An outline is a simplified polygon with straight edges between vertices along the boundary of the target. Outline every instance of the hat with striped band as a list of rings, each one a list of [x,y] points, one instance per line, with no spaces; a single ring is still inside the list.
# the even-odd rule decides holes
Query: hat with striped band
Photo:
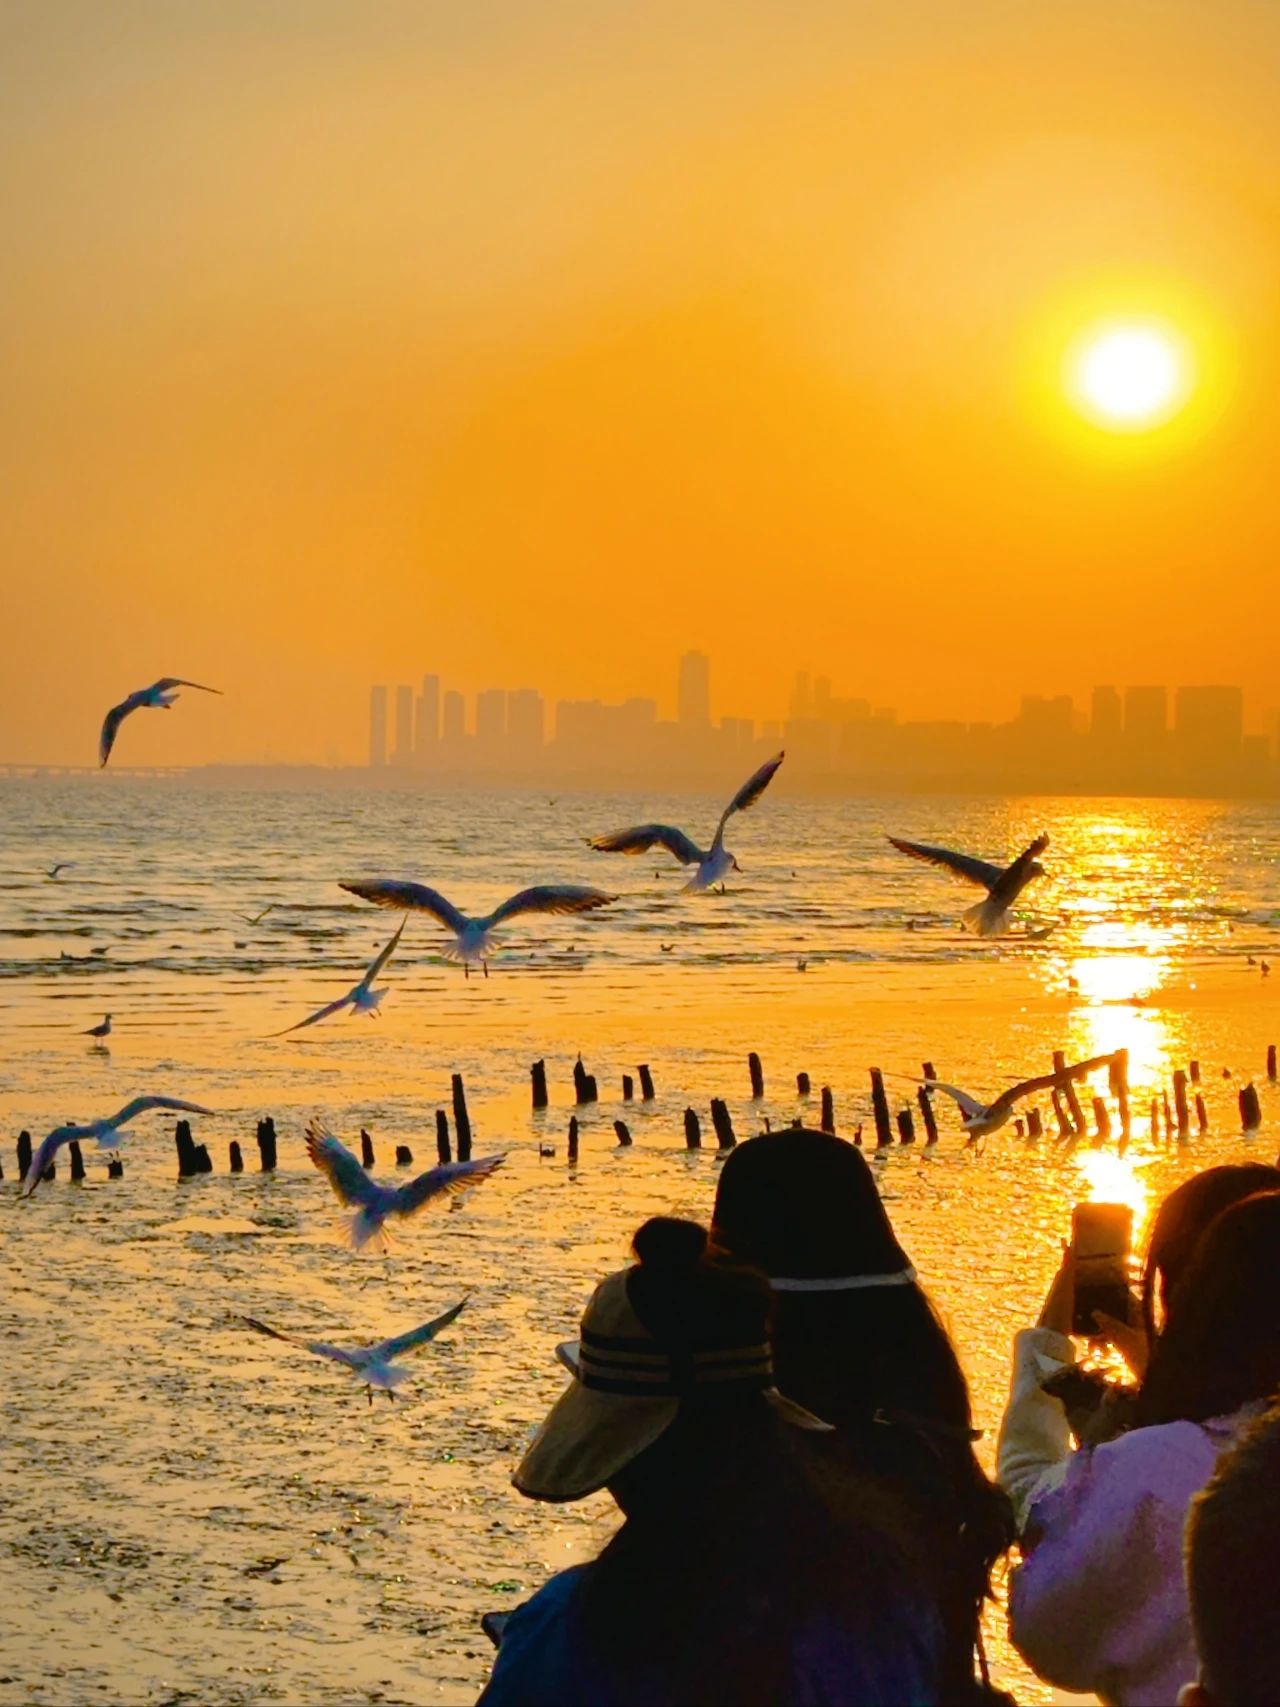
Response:
[[[558,1346],[556,1356],[574,1378],[543,1422],[513,1477],[515,1487],[530,1497],[551,1502],[573,1501],[598,1491],[666,1431],[685,1405],[713,1396],[721,1403],[768,1401],[790,1423],[815,1430],[828,1426],[775,1391],[768,1334],[769,1295],[763,1277],[721,1264],[720,1275],[740,1277],[745,1284],[724,1290],[726,1307],[717,1311],[716,1259],[703,1260],[704,1234],[690,1223],[648,1222],[637,1238],[637,1254],[653,1250],[642,1235],[655,1226],[688,1228],[685,1252],[698,1251],[693,1260],[667,1266],[661,1276],[673,1312],[648,1308],[646,1280],[661,1265],[646,1261],[607,1277],[594,1291],[582,1318],[579,1339]],[[667,1331],[685,1289],[688,1293],[687,1330]]]

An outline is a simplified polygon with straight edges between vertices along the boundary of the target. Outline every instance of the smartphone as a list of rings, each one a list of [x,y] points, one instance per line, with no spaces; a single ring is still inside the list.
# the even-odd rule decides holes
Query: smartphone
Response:
[[[1127,1322],[1129,1314],[1129,1263],[1132,1229],[1132,1211],[1128,1205],[1089,1202],[1078,1204],[1073,1211],[1072,1229],[1075,1275],[1075,1299],[1072,1330],[1077,1335],[1096,1336],[1099,1331],[1092,1312],[1100,1311]]]

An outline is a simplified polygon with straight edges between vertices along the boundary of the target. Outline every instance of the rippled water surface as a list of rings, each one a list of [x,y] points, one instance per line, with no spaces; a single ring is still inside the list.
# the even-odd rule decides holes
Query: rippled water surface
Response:
[[[463,1702],[475,1696],[488,1661],[478,1615],[511,1604],[607,1532],[608,1501],[555,1510],[519,1500],[507,1479],[528,1432],[562,1384],[550,1353],[644,1215],[662,1209],[707,1216],[717,1167],[705,1107],[724,1095],[740,1136],[801,1113],[796,1071],[832,1088],[841,1131],[869,1121],[868,1067],[909,1074],[924,1060],[977,1093],[1044,1068],[1055,1047],[1077,1056],[1128,1047],[1137,1117],[1132,1144],[1030,1145],[1008,1129],[973,1153],[946,1109],[938,1148],[896,1147],[877,1163],[896,1226],[960,1341],[983,1427],[999,1422],[1011,1331],[1032,1317],[1076,1198],[1122,1195],[1144,1212],[1179,1175],[1212,1159],[1275,1152],[1276,1094],[1262,1072],[1280,984],[1261,970],[1280,950],[1280,811],[1254,803],[1029,800],[810,802],[776,789],[728,837],[743,866],[726,895],[684,899],[673,863],[593,855],[583,837],[649,815],[710,831],[722,802],[612,797],[233,794],[105,778],[96,783],[0,782],[0,1225],[7,1283],[0,1306],[7,1495],[0,1508],[1,1702]],[[306,1162],[301,1128],[317,1113],[354,1144],[367,1127],[386,1175],[402,1142],[427,1164],[453,1071],[465,1074],[479,1154],[507,1150],[506,1168],[457,1206],[404,1229],[388,1262],[346,1252],[325,1182]],[[477,912],[531,881],[586,881],[618,891],[619,903],[595,917],[515,920],[486,981],[444,962],[432,921],[414,917],[390,966],[381,1019],[339,1017],[288,1038],[269,1036],[349,988],[397,923],[339,891],[337,877],[379,873],[426,880]],[[93,1156],[82,1187],[61,1176],[27,1205],[16,1202],[15,1134],[109,1113],[141,1090],[187,1097],[220,1111],[195,1125],[216,1171],[179,1185],[170,1121],[139,1121],[117,1182]],[[971,894],[887,847],[886,832],[997,855],[1044,829],[1051,875],[1027,895],[1046,937],[979,944],[956,929]],[[240,1313],[338,1343],[370,1341],[435,1314],[471,1290],[457,1325],[421,1354],[404,1403],[370,1405],[339,1370],[245,1331]],[[1196,1057],[1212,1130],[1182,1146],[1149,1136],[1149,1097]],[[564,1137],[578,1052],[601,1085],[601,1102],[584,1115],[580,1166],[566,1167]],[[271,1112],[281,1136],[278,1173],[255,1173],[254,1125]],[[1242,1139],[1234,1096],[1249,1076],[1263,1093],[1263,1131]],[[620,1075],[649,1062],[659,1094],[623,1110]],[[997,1671],[1027,1699],[1044,1698],[995,1633]],[[545,1056],[554,1106],[531,1114],[528,1066]],[[684,1151],[682,1113],[702,1111],[708,1149]],[[762,1053],[767,1095],[751,1103],[745,1056]],[[79,1034],[112,1012],[109,1052]],[[250,1172],[227,1173],[229,1140],[243,1144]],[[611,1123],[624,1113],[636,1144],[618,1150]]]

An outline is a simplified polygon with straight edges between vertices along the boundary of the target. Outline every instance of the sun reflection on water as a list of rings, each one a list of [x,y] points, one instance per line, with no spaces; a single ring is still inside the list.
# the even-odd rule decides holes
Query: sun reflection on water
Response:
[[[1082,1179],[1085,1201],[1125,1204],[1132,1210],[1134,1244],[1137,1248],[1141,1243],[1149,1213],[1150,1192],[1142,1171],[1148,1158],[1099,1149],[1078,1150],[1071,1158]]]

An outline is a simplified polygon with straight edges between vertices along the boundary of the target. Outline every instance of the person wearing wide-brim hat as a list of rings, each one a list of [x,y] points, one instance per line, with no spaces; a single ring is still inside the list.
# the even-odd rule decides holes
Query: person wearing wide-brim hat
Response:
[[[858,1148],[830,1134],[795,1127],[745,1141],[728,1156],[718,1178],[712,1237],[739,1260],[756,1265],[768,1275],[775,1295],[773,1350],[778,1384],[797,1401],[835,1426],[852,1467],[888,1482],[908,1501],[929,1560],[946,1631],[945,1699],[966,1700],[986,1686],[979,1622],[993,1567],[1014,1538],[1010,1502],[978,1465],[968,1385],[949,1337],[893,1230],[871,1170]]]
[[[931,1604],[912,1594],[894,1505],[821,1469],[822,1448],[834,1435],[818,1419],[776,1391],[769,1337],[771,1294],[765,1276],[709,1248],[705,1232],[694,1224],[658,1218],[635,1235],[637,1264],[602,1281],[584,1311],[579,1336],[556,1353],[573,1378],[537,1432],[512,1479],[518,1490],[539,1501],[566,1502],[608,1488],[626,1520],[597,1559],[559,1574],[510,1616],[483,1707],[660,1704],[742,1701],[806,1705],[936,1701],[941,1633]]]

